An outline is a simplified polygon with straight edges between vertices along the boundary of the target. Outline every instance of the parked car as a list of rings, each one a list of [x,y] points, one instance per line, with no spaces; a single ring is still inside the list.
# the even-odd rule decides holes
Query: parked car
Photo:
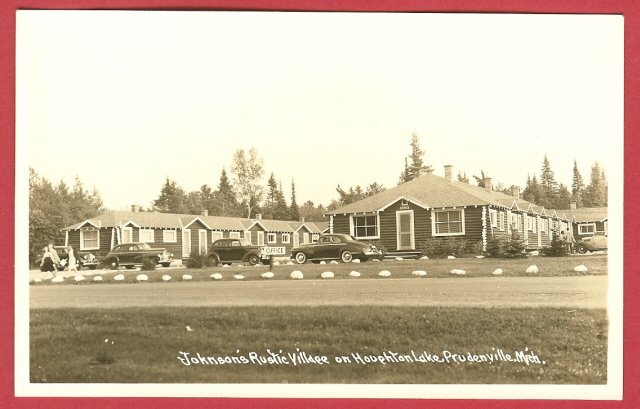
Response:
[[[248,240],[236,238],[223,238],[215,241],[210,247],[209,251],[206,256],[206,265],[211,266],[216,266],[219,264],[228,265],[235,262],[247,263],[252,266],[257,264],[262,260],[264,264],[268,264],[268,257],[264,251],[264,247],[251,244]]]
[[[129,269],[143,264],[144,259],[150,260],[165,267],[169,267],[173,259],[173,255],[163,248],[152,248],[146,243],[133,242],[117,245],[108,253],[103,262],[111,269],[116,270],[119,266],[123,266]]]
[[[603,232],[595,232],[592,236],[583,238],[577,242],[576,247],[576,251],[581,254],[583,254],[589,251],[605,250],[608,248],[607,237]]]
[[[382,259],[383,255],[376,247],[364,242],[356,240],[352,236],[344,234],[327,234],[319,237],[318,241],[314,243],[305,244],[295,247],[291,251],[291,256],[298,264],[303,264],[308,260],[315,261],[335,259],[347,263],[351,262],[354,258],[364,262],[370,259]]]
[[[98,266],[99,262],[97,258],[94,254],[90,252],[77,251],[73,250],[76,252],[76,266],[78,270],[85,266],[91,270],[95,270]],[[72,246],[54,246],[53,248],[55,249],[60,259],[60,264],[56,267],[59,269],[63,269],[68,267],[69,248],[70,250]],[[40,265],[42,254],[36,260],[35,264],[38,266]]]

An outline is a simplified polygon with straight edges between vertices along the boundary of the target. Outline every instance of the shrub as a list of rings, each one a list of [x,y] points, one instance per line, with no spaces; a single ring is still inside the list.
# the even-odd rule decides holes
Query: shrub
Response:
[[[524,241],[525,240],[521,239],[518,232],[514,230],[511,236],[507,242],[504,253],[504,258],[516,258],[525,257],[526,255]]]
[[[553,235],[549,247],[543,249],[541,253],[545,256],[556,257],[560,257],[568,255],[567,243],[565,240],[561,239],[556,228],[553,231]]]
[[[486,251],[485,252],[488,257],[497,258],[501,258],[505,257],[506,249],[507,245],[507,241],[503,238],[495,236],[491,236],[487,241]]]
[[[205,261],[206,257],[205,255],[201,255],[200,253],[196,251],[192,251],[190,254],[189,258],[186,262],[186,266],[189,268],[201,268],[205,266]]]
[[[142,270],[146,271],[155,270],[156,266],[156,261],[152,259],[148,258],[144,258],[142,261],[141,271]]]
[[[428,239],[420,242],[419,247],[423,255],[431,256],[436,255],[451,255],[458,256],[462,254],[469,253],[479,254],[481,251],[482,244],[476,241],[472,242],[462,238],[449,237],[440,239],[434,238]]]

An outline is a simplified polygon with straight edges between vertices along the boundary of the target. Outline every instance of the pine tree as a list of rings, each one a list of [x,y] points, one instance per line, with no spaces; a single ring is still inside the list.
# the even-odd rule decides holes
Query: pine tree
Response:
[[[274,212],[273,218],[277,220],[289,220],[289,209],[285,199],[282,187],[282,183],[280,181],[279,186],[276,192]]]
[[[291,195],[290,216],[290,220],[291,220],[295,221],[300,219],[299,209],[296,201],[295,184],[293,180],[292,179],[291,190]]]
[[[425,174],[433,172],[433,168],[429,165],[425,165],[423,157],[425,152],[421,148],[419,138],[415,131],[411,133],[410,142],[411,152],[409,156],[410,164],[405,157],[405,167],[399,179],[399,184],[412,180]]]
[[[600,168],[599,164],[595,162],[591,169],[591,180],[585,189],[583,200],[585,207],[599,207],[607,205],[607,192],[606,179],[604,175],[604,170]]]
[[[545,154],[541,170],[540,191],[540,197],[536,203],[545,207],[550,208],[556,205],[558,193],[558,185],[555,180],[554,173],[551,169],[550,162]]]
[[[171,180],[167,176],[165,183],[162,188],[159,196],[153,203],[153,210],[162,213],[185,213],[185,204],[186,196],[184,190],[178,186],[176,182]]]
[[[558,192],[554,206],[557,209],[569,209],[572,201],[572,196],[568,189],[564,184],[560,183],[558,190]]]
[[[481,169],[480,176],[473,175],[473,177],[476,181],[478,187],[480,187],[484,188],[485,186],[485,182],[486,176],[484,170]]]
[[[274,173],[272,172],[269,179],[267,183],[267,195],[265,203],[265,218],[274,219],[275,217],[275,211],[277,196],[278,186],[274,176]]]
[[[469,184],[469,178],[467,177],[466,172],[462,174],[463,173],[458,172],[457,176],[457,180],[460,182],[461,182]]]
[[[508,240],[504,252],[504,258],[519,258],[525,256],[525,249],[524,240],[520,238],[520,237],[517,231],[513,230],[511,236]]]
[[[572,182],[571,189],[572,187],[571,196],[571,200],[576,203],[577,207],[579,208],[583,207],[583,203],[584,185],[583,179],[579,171],[576,160],[574,160],[573,173]]]

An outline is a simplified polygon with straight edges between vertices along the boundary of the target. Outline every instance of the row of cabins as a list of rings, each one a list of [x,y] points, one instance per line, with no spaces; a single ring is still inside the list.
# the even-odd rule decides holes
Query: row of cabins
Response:
[[[253,244],[262,246],[284,248],[285,255],[289,255],[291,248],[300,244],[317,241],[319,235],[327,231],[327,223],[296,221],[264,220],[258,214],[255,219],[231,217],[210,216],[205,213],[201,215],[195,215],[149,212],[139,212],[134,205],[131,211],[112,211],[64,228],[65,236],[65,245],[69,245],[81,251],[90,251],[97,255],[104,256],[117,244],[133,242],[145,242],[151,246],[164,248],[171,252],[176,260],[189,258],[192,253],[206,254],[211,244],[216,240],[222,238],[245,238]]]
[[[350,234],[358,239],[375,243],[391,252],[418,252],[425,241],[452,238],[464,239],[478,248],[486,249],[487,241],[492,237],[508,238],[515,230],[529,251],[549,246],[555,231],[564,233],[575,240],[600,232],[607,234],[607,208],[579,209],[561,210],[547,209],[522,199],[517,188],[510,195],[493,190],[491,178],[484,179],[484,188],[453,180],[453,166],[446,165],[444,178],[433,174],[428,174],[364,199],[329,212],[329,231]]]
[[[187,259],[193,252],[202,254],[207,252],[211,243],[220,238],[244,238],[257,245],[283,248],[287,256],[293,246],[316,241],[320,234],[327,232],[349,234],[360,240],[371,242],[391,253],[419,253],[426,241],[459,238],[484,250],[490,237],[506,238],[516,231],[529,250],[538,249],[549,246],[555,231],[566,233],[568,237],[576,240],[600,232],[608,235],[607,208],[588,208],[561,210],[547,209],[522,199],[517,189],[510,195],[492,190],[491,178],[485,179],[483,188],[452,180],[453,166],[446,165],[444,178],[433,174],[428,174],[359,201],[327,213],[328,222],[283,221],[262,219],[259,215],[254,219],[212,216],[130,211],[112,211],[65,228],[65,244],[83,251],[91,251],[98,255],[104,255],[117,244],[132,242],[147,242],[153,247],[162,247],[173,253],[176,259]]]

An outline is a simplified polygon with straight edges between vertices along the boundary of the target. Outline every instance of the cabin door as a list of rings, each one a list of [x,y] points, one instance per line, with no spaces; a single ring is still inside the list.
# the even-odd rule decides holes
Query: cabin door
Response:
[[[397,250],[412,250],[415,248],[414,241],[414,219],[412,209],[407,211],[400,211],[396,212],[397,240]]]

